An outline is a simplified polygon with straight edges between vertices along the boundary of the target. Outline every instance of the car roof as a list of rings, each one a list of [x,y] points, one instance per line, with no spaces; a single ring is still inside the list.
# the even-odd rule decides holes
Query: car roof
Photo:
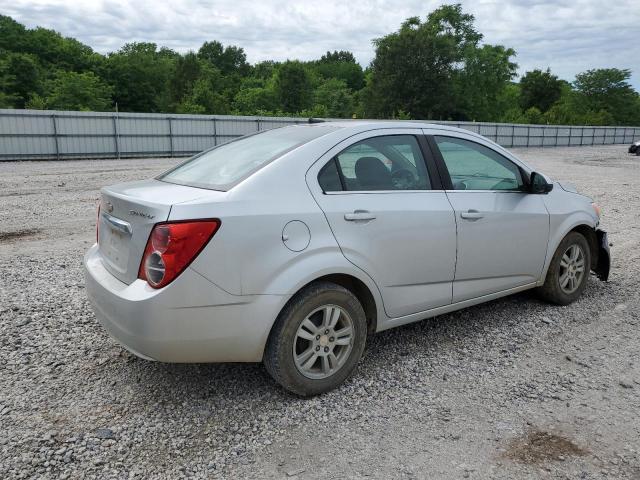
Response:
[[[450,133],[457,137],[477,139],[479,143],[489,146],[516,163],[522,167],[527,171],[533,171],[532,167],[528,165],[506,149],[497,143],[485,137],[478,133],[465,129],[446,124],[438,124],[425,121],[401,120],[338,120],[309,119],[309,124],[298,124],[293,127],[306,128],[320,128],[323,126],[335,127],[334,133],[341,132],[343,138],[360,133],[364,133],[368,131],[380,129],[422,129],[429,130],[431,134],[441,134],[446,136],[446,133]],[[320,137],[309,143],[322,141],[323,137]]]
[[[384,128],[409,128],[422,129],[439,130],[446,132],[459,133],[485,139],[482,135],[472,131],[444,124],[437,124],[424,121],[402,120],[318,120],[310,119],[310,125],[298,124],[301,126],[331,126],[350,130],[354,133],[375,129]]]

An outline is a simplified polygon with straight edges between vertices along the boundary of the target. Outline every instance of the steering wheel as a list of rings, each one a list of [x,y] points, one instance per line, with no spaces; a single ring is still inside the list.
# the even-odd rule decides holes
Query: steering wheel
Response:
[[[391,175],[391,182],[394,188],[400,190],[409,190],[414,186],[415,182],[415,178],[413,173],[409,170],[405,168],[402,168],[395,171]]]

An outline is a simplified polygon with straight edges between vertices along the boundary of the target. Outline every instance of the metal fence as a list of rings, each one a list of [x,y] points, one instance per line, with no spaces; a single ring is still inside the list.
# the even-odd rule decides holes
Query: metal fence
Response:
[[[0,160],[94,158],[187,156],[232,139],[246,134],[290,124],[307,123],[309,119],[277,117],[245,117],[241,116],[144,114],[128,113],[24,110],[0,109]],[[640,127],[602,127],[531,125],[463,122],[431,122],[455,126],[481,134],[506,147],[575,146],[629,143],[640,138]]]

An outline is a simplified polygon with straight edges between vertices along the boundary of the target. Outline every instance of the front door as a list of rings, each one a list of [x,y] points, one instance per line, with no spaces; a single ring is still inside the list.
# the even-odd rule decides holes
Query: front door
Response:
[[[380,288],[386,313],[393,318],[419,312],[451,303],[456,251],[456,229],[453,211],[445,193],[440,187],[434,164],[427,166],[419,141],[420,129],[386,129],[360,134],[341,143],[328,153],[309,172],[307,179],[313,193],[326,216],[337,241],[346,258],[369,275]]]
[[[451,182],[447,187],[446,193],[455,212],[458,232],[457,241],[457,261],[453,291],[453,301],[457,302],[530,284],[539,279],[545,261],[549,232],[549,216],[541,195],[527,193],[524,170],[501,154],[485,145],[463,138],[443,136],[434,136],[435,142]]]

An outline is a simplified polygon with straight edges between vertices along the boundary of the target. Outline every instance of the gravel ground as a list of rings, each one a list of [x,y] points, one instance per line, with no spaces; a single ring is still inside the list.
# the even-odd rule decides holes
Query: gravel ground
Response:
[[[609,284],[592,279],[582,299],[568,307],[549,306],[526,293],[372,336],[357,374],[339,390],[307,401],[289,396],[272,382],[261,365],[174,365],[149,362],[133,357],[111,340],[96,322],[84,294],[80,258],[94,240],[97,190],[102,185],[151,176],[177,162],[167,159],[0,163],[0,478],[314,478],[522,478],[640,479],[640,316],[640,171],[638,158],[627,155],[625,146],[519,150],[520,156],[556,179],[569,179],[603,206],[603,226],[610,232],[614,261]]]

